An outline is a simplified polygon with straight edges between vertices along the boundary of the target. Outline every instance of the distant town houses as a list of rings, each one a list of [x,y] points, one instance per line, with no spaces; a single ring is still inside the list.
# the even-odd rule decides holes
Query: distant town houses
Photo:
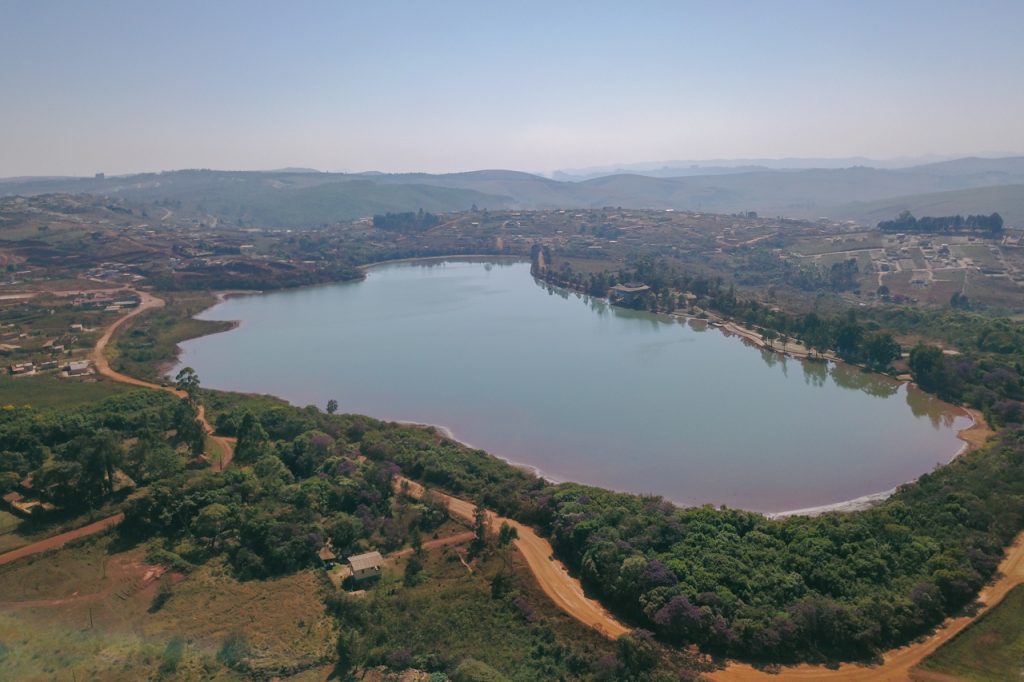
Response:
[[[18,376],[34,374],[36,370],[34,363],[30,362],[25,362],[21,363],[11,364],[9,367],[9,373],[13,376]]]
[[[108,295],[100,295],[90,293],[74,299],[73,305],[84,310],[98,310],[106,312],[116,312],[125,309],[129,309],[137,307],[141,302],[138,297],[121,293],[114,296]],[[76,326],[81,327],[81,325],[71,325],[73,331]],[[77,331],[82,331],[80,327]]]

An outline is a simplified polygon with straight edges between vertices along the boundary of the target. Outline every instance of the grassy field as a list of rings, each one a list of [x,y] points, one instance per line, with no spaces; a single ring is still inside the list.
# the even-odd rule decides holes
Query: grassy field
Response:
[[[60,377],[54,374],[39,374],[41,375],[16,377],[0,376],[0,406],[12,405],[19,406],[29,405],[35,408],[66,407],[97,402],[115,394],[138,389],[111,381],[92,378],[85,380]]]
[[[205,292],[183,292],[173,294],[161,295],[166,303],[164,307],[151,310],[128,322],[127,327],[119,332],[114,343],[108,349],[111,365],[116,369],[130,375],[149,380],[160,380],[165,367],[176,359],[177,353],[177,344],[185,340],[232,328],[231,323],[195,320],[193,316],[214,304],[217,297]]]
[[[310,570],[277,580],[241,582],[232,579],[215,563],[187,575],[155,577],[152,566],[145,564],[143,548],[111,554],[109,538],[3,567],[0,582],[0,678],[23,680],[74,679],[121,680],[158,679],[195,680],[237,680],[291,673],[323,666],[333,655],[335,636],[332,620],[324,613],[322,584]],[[171,583],[171,597],[160,610],[149,612],[161,580]],[[228,668],[224,652],[228,641],[244,652],[244,667]]]
[[[10,532],[17,528],[21,521],[17,516],[5,511],[0,511],[0,534],[5,534]]]
[[[109,537],[103,537],[94,541],[87,541],[80,546],[67,551],[36,555],[0,567],[0,604],[28,600],[65,598],[77,592],[86,594],[98,591],[108,584],[109,579],[105,577],[105,567],[108,557]]]
[[[1024,678],[1024,586],[1018,586],[1008,594],[1002,603],[927,659],[921,667],[924,671],[939,673],[966,680],[979,681],[992,681],[1019,680]]]
[[[21,519],[11,513],[4,511],[0,511],[0,553],[13,549],[25,544],[24,539],[15,533],[21,523]]]

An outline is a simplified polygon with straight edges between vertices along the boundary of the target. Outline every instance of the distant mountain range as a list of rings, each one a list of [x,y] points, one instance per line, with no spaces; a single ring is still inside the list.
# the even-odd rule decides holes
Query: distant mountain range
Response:
[[[551,175],[553,179],[579,181],[608,175],[635,174],[656,177],[682,177],[698,175],[710,175],[769,170],[839,169],[860,166],[882,169],[897,169],[957,159],[961,157],[931,155],[881,160],[863,157],[824,158],[804,157],[741,159],[681,160],[648,162],[556,170]]]
[[[302,169],[267,171],[186,170],[113,177],[73,178],[19,178],[0,180],[0,195],[56,193],[83,193],[116,197],[139,202],[166,202],[216,215],[223,220],[272,227],[313,227],[379,213],[422,209],[434,212],[465,210],[475,205],[482,209],[593,208],[607,206],[716,212],[756,211],[764,215],[803,218],[829,217],[872,224],[907,209],[919,214],[1001,213],[1009,226],[1024,227],[1024,156],[993,159],[970,157],[897,168],[880,168],[863,165],[828,168],[803,168],[808,159],[777,160],[771,164],[791,163],[791,167],[766,167],[761,160],[741,160],[733,166],[700,166],[687,172],[669,167],[638,172],[605,174],[583,179],[554,179],[517,171],[487,170],[448,174],[329,173]]]

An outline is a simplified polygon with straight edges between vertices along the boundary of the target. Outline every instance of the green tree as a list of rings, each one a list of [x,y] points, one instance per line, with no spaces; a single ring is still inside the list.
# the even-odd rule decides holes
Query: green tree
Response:
[[[948,397],[952,390],[951,381],[945,357],[941,348],[918,343],[910,352],[908,363],[914,380],[923,390],[935,393],[943,397]]]
[[[887,368],[894,360],[900,357],[901,347],[889,333],[877,333],[866,336],[863,346],[863,353],[866,364],[873,369],[880,370]]]
[[[499,547],[505,547],[518,538],[518,532],[516,528],[512,526],[507,522],[503,522],[499,530],[498,543]]]
[[[235,456],[240,463],[251,463],[270,453],[269,437],[258,418],[250,412],[246,410],[238,429]]]
[[[181,401],[175,409],[174,422],[177,441],[186,445],[193,456],[200,456],[205,450],[205,440],[206,434],[202,423],[198,421],[198,414],[196,404],[190,400],[188,401]]]
[[[473,516],[474,518],[474,531],[475,537],[471,545],[470,551],[473,555],[480,553],[486,546],[488,539],[490,527],[485,509],[478,506],[474,508]]]
[[[362,521],[355,516],[344,512],[339,512],[331,516],[325,526],[325,530],[333,546],[338,552],[346,553],[364,533],[364,527]]]
[[[62,455],[64,459],[73,460],[80,465],[80,474],[77,483],[86,499],[94,503],[113,492],[114,476],[117,468],[123,464],[124,454],[121,445],[114,433],[107,429],[101,429],[93,433],[77,437],[69,443]]]
[[[635,629],[630,632],[619,637],[617,641],[618,657],[629,673],[634,677],[638,677],[651,670],[657,664],[658,658],[657,648],[651,632],[641,629]]]
[[[422,579],[422,573],[424,566],[422,561],[415,553],[409,557],[404,570],[403,582],[407,586],[414,586],[420,583]]]
[[[198,392],[200,384],[198,375],[192,367],[185,367],[176,375],[175,382],[176,389],[186,393],[190,402],[196,404],[198,400]]]
[[[339,406],[337,400],[333,399],[330,399],[327,404],[326,409],[327,413],[333,415],[338,411]]]

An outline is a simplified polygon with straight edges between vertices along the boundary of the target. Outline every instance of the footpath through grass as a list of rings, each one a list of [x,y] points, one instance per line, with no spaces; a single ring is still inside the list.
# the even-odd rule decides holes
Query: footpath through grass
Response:
[[[1018,680],[1024,678],[1024,584],[1013,589],[1001,603],[926,660],[921,667],[924,671],[932,671],[969,680],[982,681]]]

